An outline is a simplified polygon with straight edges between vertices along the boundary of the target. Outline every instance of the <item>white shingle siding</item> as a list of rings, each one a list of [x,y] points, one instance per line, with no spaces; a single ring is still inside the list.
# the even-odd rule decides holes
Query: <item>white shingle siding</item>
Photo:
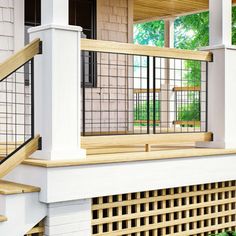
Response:
[[[12,54],[14,50],[14,1],[12,0],[0,0],[0,63]]]
[[[13,54],[14,50],[14,1],[12,0],[0,0],[0,63],[4,61],[6,59]],[[0,123],[4,124],[5,122],[6,124],[6,119],[5,114],[1,114],[0,119]],[[5,93],[0,93],[0,101],[4,102]],[[6,109],[5,105],[3,104],[4,103],[0,104],[0,111],[5,111]],[[0,132],[6,132],[6,127],[3,125],[1,125]],[[0,91],[4,91],[4,85],[0,87]],[[12,117],[8,117],[8,122],[12,122]],[[12,126],[11,128],[9,125],[7,131],[11,131]],[[5,140],[0,140],[0,141],[4,141]],[[11,109],[10,107],[8,110]]]

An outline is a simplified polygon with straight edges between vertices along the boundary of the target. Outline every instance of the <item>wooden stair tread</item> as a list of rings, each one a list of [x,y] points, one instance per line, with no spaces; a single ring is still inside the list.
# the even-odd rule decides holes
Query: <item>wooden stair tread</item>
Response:
[[[38,187],[27,185],[12,182],[1,180],[0,181],[0,194],[3,195],[17,194],[24,193],[40,192],[40,188]]]
[[[4,222],[7,221],[7,217],[6,217],[2,215],[0,215],[0,222]]]

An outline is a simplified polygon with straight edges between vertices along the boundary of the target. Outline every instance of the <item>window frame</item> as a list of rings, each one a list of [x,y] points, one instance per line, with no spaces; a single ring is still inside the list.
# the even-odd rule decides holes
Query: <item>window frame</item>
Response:
[[[81,55],[81,72],[82,78],[81,85],[82,87],[84,83],[86,88],[96,88],[97,86],[97,53],[95,52],[89,52],[89,59],[90,57],[89,66],[89,80],[84,82],[82,81],[85,79],[84,76],[84,67],[85,65],[83,56],[84,52],[82,50]],[[91,37],[88,39],[97,39],[97,0],[79,0],[77,1],[82,1],[86,3],[91,4],[91,29],[89,29],[91,32]],[[70,21],[70,11],[69,13],[69,23]],[[84,26],[80,25],[78,26],[82,26],[82,27]],[[70,10],[70,5],[69,7]],[[70,0],[69,3],[70,4]]]
[[[25,13],[27,12],[26,9],[27,7],[33,6],[34,8],[33,10],[35,15],[33,21],[30,19],[32,21],[28,21],[28,19],[26,19],[26,13],[24,19],[24,21],[25,27],[30,26],[37,26],[41,25],[41,3],[40,5],[41,0],[34,0],[34,4],[32,0],[28,0],[28,6],[27,5],[26,0],[25,0]],[[92,87],[97,87],[97,56],[96,52],[89,52],[90,58],[91,58],[89,62],[89,77],[88,82],[85,82],[85,87],[94,88]],[[91,31],[91,35],[90,39],[96,39],[97,37],[97,0],[77,0],[79,3],[79,1],[90,4],[91,6],[91,29],[88,29]],[[72,0],[68,0],[69,4],[68,15],[68,22],[70,25],[70,14],[72,14],[72,12],[70,12],[70,5],[72,2]],[[84,66],[81,62],[81,70],[82,80],[85,79],[83,73],[83,68]],[[84,61],[81,55],[81,59],[82,63]]]

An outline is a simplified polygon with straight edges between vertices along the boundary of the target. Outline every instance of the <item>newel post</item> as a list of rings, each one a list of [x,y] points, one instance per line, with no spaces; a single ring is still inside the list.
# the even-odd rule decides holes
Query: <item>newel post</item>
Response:
[[[198,143],[199,146],[221,148],[236,148],[236,107],[235,103],[236,99],[236,68],[235,64],[236,58],[236,48],[231,44],[232,38],[232,0],[209,0],[210,7],[210,46],[205,49],[213,52],[213,62],[209,63],[208,84],[208,130],[214,133],[214,141],[210,143]]]
[[[61,159],[77,159],[85,157],[85,152],[80,147],[80,95],[81,89],[80,60],[80,43],[81,27],[73,26],[68,26],[68,0],[41,0],[42,16],[42,25],[37,27],[31,28],[29,31],[31,39],[38,38],[42,39],[43,51],[41,56],[35,60],[35,132],[42,136],[42,151],[38,151],[34,155],[35,158],[54,160]]]

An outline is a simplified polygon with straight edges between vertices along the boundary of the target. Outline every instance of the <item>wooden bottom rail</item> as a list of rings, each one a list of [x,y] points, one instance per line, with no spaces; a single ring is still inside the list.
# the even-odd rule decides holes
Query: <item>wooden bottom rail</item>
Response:
[[[86,149],[93,148],[108,147],[106,148],[120,146],[141,145],[145,145],[145,151],[150,151],[152,145],[159,145],[167,143],[177,143],[205,141],[210,142],[208,141],[213,141],[213,136],[211,132],[202,133],[198,132],[200,133],[187,133],[165,134],[160,134],[138,135],[131,135],[103,136],[82,137],[81,140],[81,144],[82,148]]]

